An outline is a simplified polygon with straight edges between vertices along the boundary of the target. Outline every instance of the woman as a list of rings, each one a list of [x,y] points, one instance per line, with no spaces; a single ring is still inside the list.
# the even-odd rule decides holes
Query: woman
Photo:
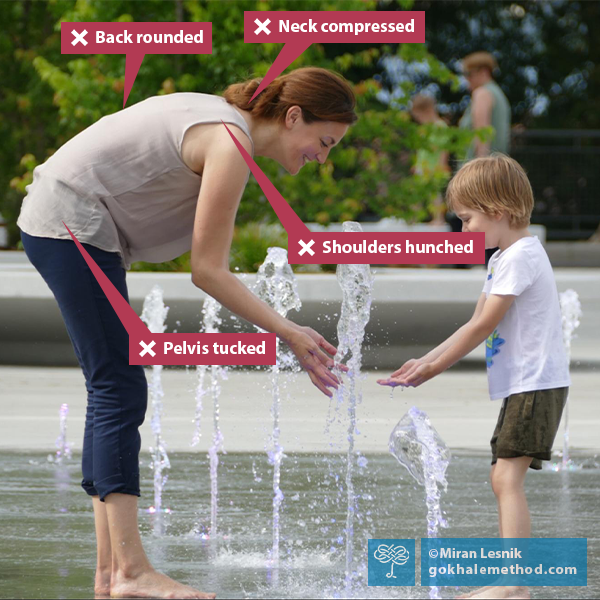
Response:
[[[227,268],[236,212],[250,172],[222,122],[226,123],[248,153],[272,158],[294,175],[309,161],[324,163],[332,147],[338,144],[356,118],[354,92],[344,80],[325,69],[305,68],[275,79],[252,103],[248,103],[260,80],[231,85],[222,97],[191,93],[154,97],[102,119],[69,141],[36,170],[18,220],[26,253],[55,295],[85,377],[88,396],[82,467],[84,488],[93,501],[98,552],[95,591],[115,597],[194,598],[214,597],[176,582],[153,570],[142,548],[137,521],[140,437],[138,430],[143,421],[147,402],[147,386],[143,367],[128,365],[128,336],[63,225],[64,221],[126,300],[125,270],[132,261],[167,262],[191,249],[192,282],[237,315],[278,336],[289,345],[316,387],[329,397],[339,382],[330,371],[335,348],[314,330],[291,323],[252,294]]]

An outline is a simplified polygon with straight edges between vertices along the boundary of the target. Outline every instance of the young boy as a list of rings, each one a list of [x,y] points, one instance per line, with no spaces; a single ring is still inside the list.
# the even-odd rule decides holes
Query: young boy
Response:
[[[551,451],[570,383],[567,359],[563,343],[559,299],[551,265],[543,246],[527,229],[533,207],[533,193],[525,172],[517,162],[501,153],[467,162],[449,183],[446,195],[447,204],[463,222],[463,232],[484,232],[486,248],[500,248],[490,259],[484,287],[471,320],[423,358],[410,360],[388,378],[377,382],[383,385],[418,386],[446,370],[486,340],[486,360],[491,400],[503,399],[497,424],[491,440],[492,454],[491,484],[498,503],[500,538],[528,538],[531,532],[530,517],[523,485],[528,468],[541,469],[541,460],[551,460]],[[492,586],[478,590],[466,598],[529,598],[527,588]]]

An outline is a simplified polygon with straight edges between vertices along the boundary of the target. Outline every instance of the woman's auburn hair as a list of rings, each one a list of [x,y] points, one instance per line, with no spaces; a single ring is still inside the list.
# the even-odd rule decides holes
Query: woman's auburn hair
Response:
[[[261,82],[260,78],[230,85],[223,94],[227,102],[243,110],[249,111],[255,118],[283,122],[290,107],[298,106],[302,109],[304,121],[308,124],[319,121],[331,121],[352,125],[358,118],[355,112],[356,100],[351,86],[343,77],[326,69],[314,67],[298,68],[288,74],[275,78],[250,104],[250,99]]]

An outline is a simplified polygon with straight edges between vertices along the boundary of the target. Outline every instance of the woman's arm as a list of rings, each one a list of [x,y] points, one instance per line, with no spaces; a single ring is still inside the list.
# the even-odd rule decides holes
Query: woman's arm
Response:
[[[333,361],[323,350],[335,355],[336,348],[310,328],[299,326],[283,317],[247,289],[229,269],[229,257],[237,210],[247,181],[248,167],[224,127],[211,130],[210,149],[205,152],[201,187],[196,210],[193,234],[191,256],[192,278],[193,283],[234,313],[264,330],[276,333],[293,351],[315,385],[326,395],[331,396],[328,386],[337,388],[339,381],[329,370],[333,365]],[[252,153],[251,141],[238,128],[229,126],[247,152]]]

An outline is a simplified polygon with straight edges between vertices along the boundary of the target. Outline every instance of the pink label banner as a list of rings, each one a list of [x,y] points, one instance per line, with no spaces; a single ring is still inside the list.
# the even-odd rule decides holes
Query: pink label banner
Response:
[[[290,234],[288,240],[288,260],[290,264],[480,264],[485,263],[485,233],[469,233],[419,232],[415,233],[397,232],[370,233],[358,232],[319,232],[300,235]]]
[[[171,333],[153,334],[149,333],[141,338],[130,336],[129,343],[129,364],[146,365],[276,365],[276,335],[272,333]]]
[[[307,49],[313,43],[425,43],[425,11],[244,11],[244,43],[284,43],[284,46],[254,94],[252,100],[272,81]]]
[[[126,54],[126,62],[123,106],[124,108],[145,54],[212,54],[212,23],[208,22],[191,23],[187,22],[61,22],[61,54]]]

